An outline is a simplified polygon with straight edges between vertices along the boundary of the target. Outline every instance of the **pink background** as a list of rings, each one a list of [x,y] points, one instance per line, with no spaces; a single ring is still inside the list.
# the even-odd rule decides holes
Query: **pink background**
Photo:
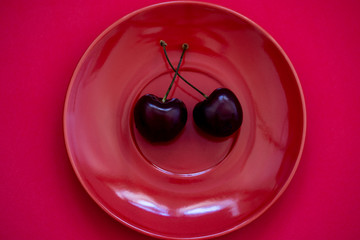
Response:
[[[128,1],[120,0],[93,1],[66,0],[60,1],[45,1],[5,0],[0,3],[0,205],[0,239],[102,239],[152,239],[126,227],[112,219],[91,200],[77,179],[69,161],[64,143],[62,119],[65,96],[73,72],[81,56],[94,39],[107,27],[121,17],[135,10],[160,1]],[[252,19],[272,35],[287,53],[298,73],[304,92],[307,105],[308,123],[307,137],[302,159],[293,180],[283,195],[266,213],[249,225],[218,239],[299,239],[360,239],[360,161],[358,152],[360,140],[360,2],[356,0],[285,1],[245,0],[209,1],[232,9]]]

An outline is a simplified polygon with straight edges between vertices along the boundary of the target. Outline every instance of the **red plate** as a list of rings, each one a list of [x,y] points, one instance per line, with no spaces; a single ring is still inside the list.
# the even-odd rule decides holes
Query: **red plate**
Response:
[[[244,226],[258,217],[275,202],[289,183],[299,162],[304,143],[306,122],[304,99],[299,81],[293,67],[284,52],[268,33],[247,18],[231,10],[212,4],[193,2],[174,2],[154,5],[137,11],[119,20],[102,33],[87,50],[76,69],[69,88],[65,106],[64,120],[65,138],[71,162],[79,179],[91,197],[108,213],[122,223],[145,234],[161,238],[196,239],[212,237],[224,234]],[[188,110],[188,120],[184,130],[175,140],[165,144],[152,144],[143,139],[134,126],[132,112],[136,100],[144,94],[151,93],[163,97],[173,76],[158,42],[162,39],[168,43],[168,53],[173,64],[177,65],[181,52],[181,44],[186,42],[190,45],[179,73],[208,95],[217,87],[228,87],[236,94],[242,105],[244,113],[243,125],[238,133],[227,139],[212,139],[202,134],[193,126],[192,111],[195,104],[203,97],[178,78],[169,96],[183,100]]]

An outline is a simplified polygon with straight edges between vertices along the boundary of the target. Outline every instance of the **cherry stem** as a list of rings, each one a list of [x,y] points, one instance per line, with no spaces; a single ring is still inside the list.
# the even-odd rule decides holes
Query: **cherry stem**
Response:
[[[173,85],[178,74],[179,69],[184,55],[186,50],[189,48],[189,45],[186,43],[185,42],[182,46],[183,50],[181,55],[176,71],[175,69],[175,74],[167,91],[165,95],[162,100],[162,101],[164,104],[167,99],[167,95],[168,96]],[[165,45],[167,44],[164,41]],[[161,43],[162,45],[162,42]]]
[[[172,70],[176,72],[176,70],[172,64],[167,54],[166,47],[167,45],[165,41],[161,40],[160,43],[160,44],[163,48],[165,56],[167,60],[167,61],[172,69]],[[178,73],[176,73],[182,80],[198,92],[205,98],[208,98],[208,96],[201,91],[189,82],[183,77]],[[188,44],[187,47],[188,49]]]

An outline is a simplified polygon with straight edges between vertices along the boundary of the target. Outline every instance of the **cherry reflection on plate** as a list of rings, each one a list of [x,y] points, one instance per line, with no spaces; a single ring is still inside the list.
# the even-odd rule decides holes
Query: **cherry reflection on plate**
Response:
[[[65,139],[70,159],[78,178],[91,197],[110,215],[127,226],[154,237],[177,239],[197,239],[219,236],[244,226],[258,217],[275,202],[288,185],[298,165],[304,142],[306,122],[305,106],[300,84],[293,67],[283,51],[271,36],[250,20],[237,13],[217,5],[193,2],[173,2],[154,5],[129,14],[112,25],[93,42],[78,64],[70,84],[65,105],[64,118]],[[141,136],[134,125],[133,110],[136,101],[145,94],[164,95],[174,73],[167,63],[159,43],[162,38],[168,43],[168,54],[174,66],[178,63],[182,43],[187,42],[190,46],[183,60],[179,73],[197,87],[207,94],[220,87],[230,88],[239,100],[243,109],[243,122],[239,131],[229,137],[223,138],[212,137],[197,128],[190,114],[183,130],[175,139],[164,143],[151,143]],[[204,99],[184,82],[177,78],[168,97],[181,99],[191,114],[197,103]]]

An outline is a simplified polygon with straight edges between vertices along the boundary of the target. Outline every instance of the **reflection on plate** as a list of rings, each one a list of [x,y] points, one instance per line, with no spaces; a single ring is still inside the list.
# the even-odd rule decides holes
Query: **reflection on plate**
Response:
[[[196,239],[218,236],[242,227],[258,217],[276,201],[291,180],[300,159],[305,137],[305,106],[300,84],[293,67],[281,48],[264,30],[240,14],[216,5],[192,2],[173,2],[154,5],[137,11],[117,21],[98,37],[83,56],[75,71],[69,88],[65,106],[64,119],[65,138],[70,160],[79,179],[91,197],[108,213],[122,223],[145,234],[161,238]],[[179,73],[208,95],[217,87],[227,87],[236,94],[242,105],[244,113],[243,125],[238,133],[226,139],[209,138],[196,129],[192,117],[192,111],[195,104],[203,100],[201,96],[178,78],[170,96],[183,100],[188,109],[189,116],[184,131],[174,140],[165,144],[152,144],[143,139],[134,126],[132,115],[133,106],[140,96],[148,92],[163,97],[174,74],[167,64],[159,43],[161,39],[167,41],[169,58],[176,65],[181,53],[181,44],[185,42],[190,44]]]

